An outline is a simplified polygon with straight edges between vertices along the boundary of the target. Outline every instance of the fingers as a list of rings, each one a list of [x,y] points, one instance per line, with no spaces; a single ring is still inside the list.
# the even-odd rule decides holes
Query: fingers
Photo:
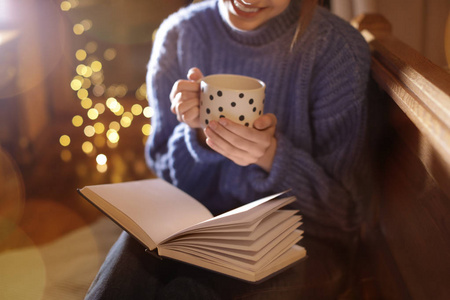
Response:
[[[181,79],[176,81],[173,86],[170,95],[170,99],[173,100],[178,93],[189,93],[188,96],[182,96],[181,100],[191,99],[193,95],[198,96],[200,85],[197,81],[204,76],[198,68],[191,68],[188,72],[187,76],[188,80]]]
[[[186,101],[181,101],[175,100],[172,104],[171,108],[172,110],[177,116],[178,121],[187,123],[193,121],[197,118],[199,114],[199,110],[198,103],[195,99],[190,99]],[[179,94],[175,97],[178,98],[180,94]]]
[[[194,95],[198,95],[200,87],[200,84],[196,82],[189,80],[179,80],[174,83],[174,84],[171,91],[170,96],[171,101],[173,101],[178,93],[186,93],[188,94],[179,99],[181,100],[185,100],[193,97],[191,96]]]
[[[200,86],[198,79],[202,78],[203,76],[202,72],[197,68],[192,68],[188,71],[187,78],[189,79],[181,79],[175,82],[169,95],[171,103],[171,112],[176,114],[178,122],[184,122],[193,128],[200,127],[198,118],[199,116],[199,102]]]
[[[211,121],[208,127],[204,131],[207,138],[206,142],[212,149],[234,161],[236,163],[240,165],[247,165],[259,162],[263,156],[264,158],[268,150],[274,142],[274,138],[275,126],[268,126],[277,122],[270,116],[265,124],[269,127],[264,130],[259,130],[240,125],[222,117],[219,122]]]
[[[257,162],[257,158],[252,155],[250,155],[244,150],[235,147],[231,144],[225,140],[218,134],[213,130],[211,128],[211,124],[214,128],[214,122],[211,122],[210,124],[204,131],[207,138],[206,141],[207,145],[212,149],[217,152],[235,162],[236,164],[244,166]]]
[[[244,149],[250,149],[247,151],[251,152],[257,149],[254,144],[258,144],[259,146],[264,148],[267,147],[270,142],[270,136],[273,134],[262,131],[257,131],[251,128],[246,127],[233,122],[225,118],[221,118],[219,121],[220,126],[216,126],[215,131],[217,133],[225,140],[229,143],[239,148]],[[216,123],[212,122],[214,126]]]
[[[215,139],[220,146],[224,149],[228,149],[235,148],[239,150],[243,150],[249,152],[254,153],[257,148],[254,144],[259,140],[251,136],[247,131],[251,131],[249,129],[225,119],[223,119],[218,122],[212,121],[210,122],[209,127],[211,130],[211,136],[214,134]],[[242,130],[240,131],[233,127],[235,126]],[[255,155],[259,155],[256,152]]]
[[[179,104],[183,102],[187,102],[192,100],[196,100],[198,98],[198,94],[195,92],[186,91],[184,92],[175,93],[174,98],[171,98],[171,111],[174,113],[176,113],[176,108]]]

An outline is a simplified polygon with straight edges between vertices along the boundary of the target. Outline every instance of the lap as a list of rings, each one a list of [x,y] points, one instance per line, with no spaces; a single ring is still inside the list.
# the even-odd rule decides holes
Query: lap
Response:
[[[252,284],[196,267],[166,259],[160,260],[145,252],[143,247],[127,234],[123,233],[111,250],[91,287],[86,299],[139,299],[242,299],[335,299],[345,282],[346,258],[336,246],[306,236],[302,241],[308,253],[308,257],[287,270],[259,284]]]

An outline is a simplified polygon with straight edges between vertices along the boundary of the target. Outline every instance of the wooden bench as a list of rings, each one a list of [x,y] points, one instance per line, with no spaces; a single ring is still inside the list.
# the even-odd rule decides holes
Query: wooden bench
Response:
[[[432,63],[416,51],[392,35],[390,25],[381,15],[370,14],[357,17],[350,23],[362,33],[370,46],[372,54],[371,85],[369,94],[370,104],[371,147],[376,179],[373,196],[366,208],[366,217],[361,233],[361,245],[358,282],[363,299],[450,299],[450,74]]]

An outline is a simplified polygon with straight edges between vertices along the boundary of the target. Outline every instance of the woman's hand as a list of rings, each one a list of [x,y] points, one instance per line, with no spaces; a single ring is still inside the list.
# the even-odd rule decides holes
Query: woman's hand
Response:
[[[188,71],[187,80],[181,80],[176,81],[172,88],[170,95],[171,107],[171,111],[176,115],[179,122],[183,122],[192,128],[200,128],[199,114],[200,92],[200,85],[197,81],[204,76],[198,68],[192,68]]]
[[[212,120],[204,131],[207,138],[206,142],[209,147],[233,161],[238,165],[245,166],[252,164],[256,164],[263,168],[265,171],[270,172],[275,154],[277,145],[277,141],[275,137],[275,130],[277,122],[275,115],[271,114],[265,114],[257,119],[254,123],[252,128],[247,127],[233,122],[226,118],[222,118],[217,122]]]

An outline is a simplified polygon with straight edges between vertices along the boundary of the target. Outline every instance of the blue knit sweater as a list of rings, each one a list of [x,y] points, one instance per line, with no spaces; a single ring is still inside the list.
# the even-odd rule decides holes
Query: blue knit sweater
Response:
[[[157,175],[172,183],[202,202],[215,214],[228,210],[266,195],[289,189],[297,198],[294,207],[299,209],[304,217],[304,226],[307,233],[337,237],[343,233],[354,232],[358,227],[360,216],[360,206],[365,185],[363,172],[367,163],[363,157],[366,132],[366,104],[365,92],[368,79],[370,59],[368,46],[357,31],[347,23],[322,8],[318,8],[307,30],[296,43],[294,49],[290,52],[290,45],[297,25],[298,5],[295,1],[279,16],[253,31],[241,31],[231,27],[224,22],[217,0],[212,0],[194,4],[180,10],[165,20],[158,30],[148,68],[147,82],[149,101],[155,112],[151,120],[153,130],[147,144],[146,152],[148,164]],[[185,78],[190,67],[198,67],[206,75],[217,73],[231,73],[257,77],[267,83],[265,113],[274,113],[278,120],[276,135],[278,145],[271,172],[267,173],[255,165],[241,167],[219,154],[200,145],[197,140],[196,131],[177,121],[176,117],[170,110],[169,94],[174,81]]]

